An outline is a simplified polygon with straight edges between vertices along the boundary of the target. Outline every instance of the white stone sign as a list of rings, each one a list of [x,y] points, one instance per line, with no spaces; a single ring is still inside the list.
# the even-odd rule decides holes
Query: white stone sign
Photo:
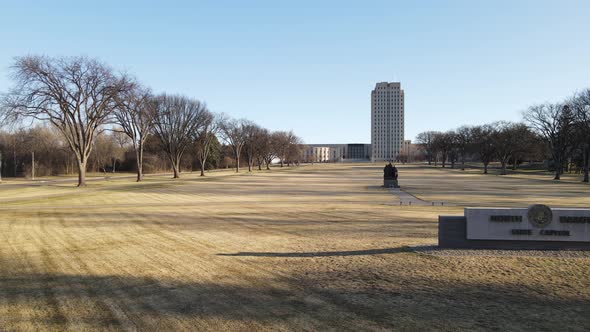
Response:
[[[534,205],[528,208],[465,208],[467,240],[521,240],[538,241],[573,241],[590,242],[590,209],[579,209],[557,208],[551,209],[544,205]]]

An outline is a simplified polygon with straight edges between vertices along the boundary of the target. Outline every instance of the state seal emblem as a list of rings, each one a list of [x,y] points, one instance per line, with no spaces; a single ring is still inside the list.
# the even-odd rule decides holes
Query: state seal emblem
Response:
[[[553,215],[551,209],[546,205],[540,204],[536,204],[529,207],[527,214],[528,221],[534,226],[539,228],[543,228],[550,224],[552,220]]]

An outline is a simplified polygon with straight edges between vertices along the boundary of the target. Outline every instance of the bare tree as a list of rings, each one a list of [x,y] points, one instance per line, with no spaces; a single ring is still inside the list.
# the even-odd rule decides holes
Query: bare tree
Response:
[[[195,142],[197,154],[197,158],[200,164],[200,176],[205,176],[205,166],[210,153],[212,144],[220,130],[222,124],[224,120],[222,115],[216,115],[208,111],[203,114],[203,125],[201,130],[195,133]]]
[[[574,111],[575,120],[579,135],[581,136],[579,144],[583,154],[583,182],[589,182],[590,178],[589,176],[590,160],[590,88],[576,94],[572,99],[570,103]]]
[[[120,105],[114,114],[122,132],[130,139],[136,155],[137,177],[138,182],[143,179],[143,168],[144,148],[145,142],[153,127],[157,109],[157,102],[151,94],[149,90],[136,86],[120,96]]]
[[[16,128],[12,128],[7,132],[2,132],[1,141],[2,139],[2,145],[4,146],[6,162],[4,164],[4,169],[5,175],[10,174],[14,177],[16,177],[18,173],[19,167],[22,156],[23,149],[25,141],[24,139],[25,135],[23,135],[22,129],[18,130]]]
[[[506,175],[506,166],[514,151],[516,147],[517,142],[516,141],[517,138],[516,131],[512,129],[514,124],[505,121],[501,121],[496,123],[497,128],[492,134],[492,138],[495,149],[496,155],[501,164],[501,175]]]
[[[117,148],[116,146],[115,152],[112,159],[112,172],[115,173],[117,169],[117,161],[121,161],[125,157],[125,153],[130,143],[130,137],[123,132],[119,130],[115,130],[112,134],[115,142],[117,143]]]
[[[282,136],[282,132],[273,132],[269,134],[268,140],[266,143],[267,145],[267,149],[265,149],[264,160],[266,167],[267,170],[270,170],[270,165],[274,159],[278,158],[278,151],[277,142],[279,142],[279,137]]]
[[[239,164],[242,150],[246,142],[245,127],[250,124],[247,120],[243,120],[227,119],[221,126],[221,135],[223,139],[226,143],[231,149],[236,163],[236,173],[239,172]]]
[[[3,161],[3,151],[5,148],[4,143],[2,139],[2,137],[0,137],[0,183],[2,183]],[[0,112],[0,130],[5,124],[5,112]],[[3,106],[1,105],[0,105],[1,108]]]
[[[93,140],[94,146],[92,150],[93,152],[90,159],[93,165],[94,165],[93,169],[98,172],[107,173],[107,167],[112,166],[112,161],[117,158],[118,150],[117,143],[113,136],[104,132],[100,134]]]
[[[427,157],[428,163],[430,166],[432,163],[432,161],[435,154],[434,152],[435,148],[433,144],[433,142],[434,136],[438,133],[434,131],[427,131],[425,132],[419,133],[416,137],[417,144],[418,144],[425,153]]]
[[[525,123],[519,125],[524,127],[520,133],[520,136],[517,149],[513,153],[511,160],[512,164],[512,170],[516,170],[519,163],[521,161],[525,158],[528,158],[528,160],[537,160],[541,159],[545,154],[546,146],[537,133],[533,132]]]
[[[300,139],[295,135],[293,131],[278,131],[273,134],[273,142],[275,149],[277,158],[279,158],[281,167],[283,167],[285,162],[287,161],[292,148],[293,144],[300,144]]]
[[[473,143],[476,151],[479,156],[480,160],[484,166],[484,174],[488,174],[488,167],[489,165],[496,155],[496,146],[494,142],[493,136],[496,129],[494,124],[487,124],[480,126],[476,126],[472,128],[472,133]]]
[[[554,179],[559,180],[563,170],[563,165],[572,146],[574,118],[573,113],[568,105],[546,103],[532,106],[523,114],[524,120],[543,137],[550,149],[554,164],[555,175]]]
[[[268,164],[265,157],[272,153],[271,135],[268,129],[261,128],[258,134],[254,139],[254,155],[258,165],[258,169],[262,171],[262,165],[266,163],[267,165],[267,169],[269,169]]]
[[[493,132],[492,137],[495,147],[496,155],[501,164],[501,175],[506,175],[507,173],[506,169],[508,163],[511,158],[517,158],[517,156],[527,151],[529,147],[530,131],[526,125],[522,123],[514,123],[501,121],[496,123],[497,129]]]
[[[456,141],[458,156],[461,162],[461,170],[465,170],[465,161],[469,148],[472,143],[472,131],[470,127],[466,126],[461,126],[456,131]]]
[[[289,167],[291,163],[293,163],[298,166],[302,158],[302,154],[304,150],[304,147],[303,142],[301,138],[293,134],[292,136],[287,154],[287,160]]]
[[[156,98],[156,108],[153,131],[158,138],[162,148],[168,156],[173,168],[174,178],[180,178],[180,167],[183,154],[193,141],[194,133],[199,131],[204,125],[208,112],[205,105],[197,100],[177,95],[169,95],[163,94]]]
[[[432,137],[432,145],[431,150],[439,152],[441,157],[442,167],[446,167],[446,163],[449,158],[450,157],[454,147],[454,132],[447,132],[443,133],[434,133]],[[453,165],[454,167],[454,159],[452,160]]]
[[[43,121],[48,121],[62,133],[76,157],[78,165],[78,186],[85,186],[87,162],[91,152],[94,139],[117,105],[118,96],[131,88],[128,80],[123,76],[116,75],[110,68],[96,60],[83,57],[51,58],[40,56],[25,56],[16,59],[12,69],[15,86],[3,100],[5,115],[16,119],[23,118],[31,118]]]
[[[449,151],[449,160],[451,163],[451,168],[454,169],[457,161],[459,157],[459,139],[458,134],[454,131],[448,131],[446,134],[448,138],[447,137],[450,146]]]
[[[266,133],[263,128],[253,123],[249,123],[244,126],[245,143],[244,148],[245,155],[248,163],[248,171],[251,172],[254,161],[256,157],[260,155],[258,150],[263,147],[258,144],[264,144],[263,139]],[[259,164],[259,170],[260,168],[260,162]]]

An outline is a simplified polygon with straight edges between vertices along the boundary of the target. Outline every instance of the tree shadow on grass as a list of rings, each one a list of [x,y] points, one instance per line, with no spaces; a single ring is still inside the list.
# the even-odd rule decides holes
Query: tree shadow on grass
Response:
[[[37,329],[58,330],[99,329],[116,330],[135,329],[143,331],[190,329],[198,330],[254,330],[258,329],[347,330],[391,329],[404,330],[436,329],[441,330],[541,330],[546,329],[583,330],[590,327],[590,306],[584,297],[558,298],[542,287],[534,292],[514,285],[466,283],[460,282],[450,284],[416,276],[417,280],[408,287],[399,287],[397,281],[378,279],[369,271],[340,271],[334,272],[315,272],[305,275],[298,275],[281,283],[260,281],[255,284],[244,282],[239,284],[207,281],[185,281],[113,275],[22,274],[0,277],[1,304],[10,314],[0,318],[9,330],[29,323]],[[352,274],[352,284],[341,283],[343,276],[339,273]],[[43,315],[30,314],[36,310],[43,310]]]
[[[177,325],[179,320],[202,320],[213,319],[222,324],[226,322],[231,326],[240,327],[239,322],[247,322],[259,328],[281,319],[288,320],[294,317],[305,318],[306,313],[312,313],[318,311],[321,305],[297,296],[289,289],[266,287],[254,287],[209,283],[164,281],[151,278],[141,278],[117,276],[96,276],[45,274],[28,274],[11,277],[0,277],[0,294],[9,307],[18,308],[29,313],[41,309],[43,313],[36,315],[14,315],[0,319],[11,326],[4,327],[18,329],[19,324],[30,324],[52,330],[96,328],[119,329],[127,329],[131,326],[143,331],[154,331],[163,328],[167,330],[176,330],[184,325]],[[327,321],[323,323],[337,324]]]
[[[404,247],[398,248],[369,249],[365,250],[341,251],[306,252],[286,252],[282,253],[278,252],[249,252],[227,253],[219,253],[218,256],[233,256],[256,257],[324,257],[347,256],[379,255],[380,254],[390,254],[406,252],[411,252],[410,248]]]

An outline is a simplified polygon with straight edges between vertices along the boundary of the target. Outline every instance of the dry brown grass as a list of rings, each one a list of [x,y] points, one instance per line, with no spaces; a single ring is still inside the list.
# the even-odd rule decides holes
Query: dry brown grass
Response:
[[[156,176],[139,185],[128,179],[91,182],[89,188],[75,189],[68,182],[41,186],[0,185],[0,328],[8,330],[373,330],[588,330],[590,326],[590,259],[483,257],[436,257],[408,251],[405,246],[436,243],[436,219],[439,214],[461,214],[461,205],[488,205],[525,206],[534,201],[560,206],[588,206],[590,187],[576,183],[559,184],[540,179],[488,176],[446,170],[405,167],[400,172],[402,186],[421,198],[459,204],[455,207],[400,207],[394,195],[380,188],[381,166],[359,165],[324,165],[233,176],[230,172],[220,172],[204,180],[190,174],[178,182]]]

